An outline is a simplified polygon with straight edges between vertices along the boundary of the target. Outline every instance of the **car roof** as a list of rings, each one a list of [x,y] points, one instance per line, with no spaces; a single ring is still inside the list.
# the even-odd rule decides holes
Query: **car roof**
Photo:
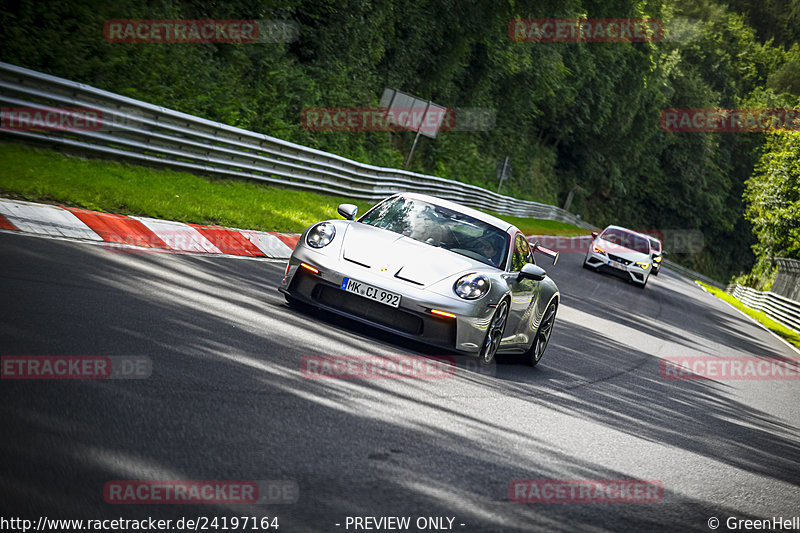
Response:
[[[513,225],[499,218],[460,204],[433,196],[417,193],[398,193],[392,197],[397,197],[401,196],[405,198],[416,199],[449,209],[451,209],[472,217],[480,221],[496,227],[508,233],[513,233],[519,230]]]
[[[629,229],[621,226],[614,225],[610,225],[605,228],[601,234],[607,230],[612,229],[621,230],[632,234],[637,235],[649,240],[649,239],[654,238],[640,232]]]

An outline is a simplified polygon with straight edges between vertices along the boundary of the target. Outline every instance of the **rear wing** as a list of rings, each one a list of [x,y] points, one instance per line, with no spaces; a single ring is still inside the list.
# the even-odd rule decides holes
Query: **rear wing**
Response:
[[[537,240],[531,247],[533,252],[538,252],[548,256],[552,258],[553,264],[554,266],[557,261],[559,256],[559,252],[546,248],[541,246]]]

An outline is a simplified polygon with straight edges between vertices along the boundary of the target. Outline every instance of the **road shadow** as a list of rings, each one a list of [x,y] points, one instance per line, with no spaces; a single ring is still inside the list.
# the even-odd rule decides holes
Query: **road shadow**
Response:
[[[148,355],[154,363],[151,377],[140,381],[27,381],[2,383],[2,514],[97,518],[200,515],[280,516],[285,530],[328,531],[343,517],[384,515],[457,516],[465,531],[554,531],[638,529],[706,530],[709,513],[750,517],[739,510],[687,496],[665,484],[664,499],[656,504],[522,504],[509,501],[508,486],[515,479],[631,479],[630,471],[604,467],[591,451],[591,439],[561,447],[549,438],[550,419],[588,420],[604,428],[673,449],[682,450],[749,473],[797,485],[800,460],[797,429],[729,397],[724,383],[663,380],[658,373],[658,358],[574,324],[559,323],[542,365],[532,369],[511,358],[500,358],[492,376],[462,368],[447,380],[318,380],[305,378],[299,368],[303,356],[329,354],[404,354],[434,356],[374,333],[288,309],[276,291],[283,264],[215,258],[110,254],[99,247],[0,235],[1,287],[5,300],[0,316],[3,355]],[[103,484],[116,479],[292,479],[300,485],[300,502],[285,506],[218,505],[108,505],[103,500]],[[689,302],[686,308],[711,317],[701,304]],[[633,311],[612,310],[631,321]],[[661,326],[652,326],[651,335],[661,335]]]

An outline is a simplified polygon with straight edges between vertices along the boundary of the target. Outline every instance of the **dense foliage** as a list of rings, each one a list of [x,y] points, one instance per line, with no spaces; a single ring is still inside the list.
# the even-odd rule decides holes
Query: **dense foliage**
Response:
[[[746,217],[753,225],[758,241],[754,248],[758,259],[750,275],[744,280],[757,288],[767,288],[774,275],[774,267],[770,260],[775,257],[784,257],[800,259],[800,132],[787,132],[770,133],[754,174],[747,182],[745,196],[748,201]]]
[[[796,43],[796,9],[777,2],[758,3],[679,0],[579,0],[479,2],[456,0],[249,0],[181,2],[177,0],[96,2],[64,1],[7,3],[0,7],[0,59],[159,104],[378,165],[402,166],[415,137],[409,132],[312,132],[301,127],[300,114],[306,107],[375,106],[387,86],[454,108],[477,107],[495,111],[496,123],[486,131],[453,131],[420,140],[409,169],[497,189],[497,165],[509,155],[512,171],[503,193],[562,206],[572,191],[571,210],[598,226],[613,222],[631,227],[703,231],[705,248],[699,253],[670,256],[720,279],[750,268],[753,260],[751,227],[744,216],[744,188],[762,152],[764,133],[679,133],[662,131],[659,124],[662,108],[793,107],[800,92],[800,52]],[[288,43],[230,44],[127,44],[106,42],[102,25],[109,19],[179,19],[281,19],[299,23],[300,38]],[[507,31],[512,18],[653,18],[662,20],[668,37],[658,42],[620,43],[550,43],[514,42]],[[775,253],[773,248],[756,247],[758,254]],[[752,215],[757,229],[763,216]]]

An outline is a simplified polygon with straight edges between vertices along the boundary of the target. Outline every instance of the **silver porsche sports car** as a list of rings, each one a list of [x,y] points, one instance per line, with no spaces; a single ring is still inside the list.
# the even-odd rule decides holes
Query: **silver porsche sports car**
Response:
[[[558,254],[534,244],[532,248],[521,231],[503,220],[455,203],[424,195],[407,193],[392,196],[379,203],[356,220],[357,206],[342,203],[337,210],[346,220],[329,220],[312,225],[304,231],[290,259],[280,289],[290,305],[301,301],[392,332],[452,351],[477,355],[482,364],[490,364],[497,353],[524,354],[530,364],[537,365],[547,347],[560,299],[558,287],[534,261],[533,252],[538,251],[551,256],[555,265]]]

